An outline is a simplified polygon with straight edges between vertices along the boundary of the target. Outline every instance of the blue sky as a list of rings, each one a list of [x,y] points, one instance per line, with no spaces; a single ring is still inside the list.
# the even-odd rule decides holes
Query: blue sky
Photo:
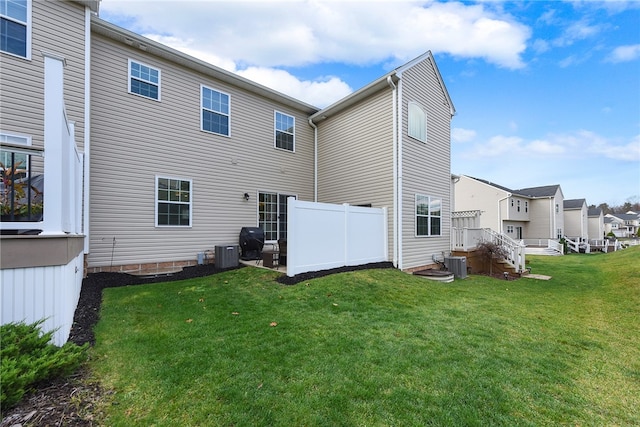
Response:
[[[452,173],[479,177],[513,189],[545,185],[560,184],[566,199],[585,198],[589,204],[607,203],[612,206],[640,201],[640,1],[411,2],[407,1],[239,1],[101,0],[100,16],[104,19],[319,107],[327,106],[426,51],[431,49],[458,113],[452,121]]]

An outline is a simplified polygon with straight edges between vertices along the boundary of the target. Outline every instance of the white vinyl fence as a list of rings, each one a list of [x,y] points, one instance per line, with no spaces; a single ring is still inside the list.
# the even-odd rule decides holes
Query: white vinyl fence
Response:
[[[289,197],[288,202],[287,251],[287,276],[294,276],[301,273],[376,262],[383,262],[388,260],[387,208],[372,208],[301,201]]]

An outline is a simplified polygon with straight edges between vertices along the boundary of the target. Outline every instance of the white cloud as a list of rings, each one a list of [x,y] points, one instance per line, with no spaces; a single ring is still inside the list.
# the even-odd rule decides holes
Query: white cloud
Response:
[[[640,58],[640,44],[633,45],[620,46],[614,49],[609,56],[608,60],[615,63],[632,61]]]
[[[315,106],[324,107],[350,94],[352,90],[348,85],[336,77],[329,77],[313,81],[303,81],[285,71],[270,68],[254,67],[249,68],[236,72],[241,76],[286,94]]]
[[[307,66],[311,64],[336,63],[363,65],[387,63],[390,68],[400,65],[428,50],[461,58],[481,58],[500,67],[519,68],[524,66],[521,56],[525,49],[530,32],[529,28],[483,5],[467,5],[460,3],[376,2],[338,1],[229,1],[203,0],[199,1],[103,0],[101,4],[101,17],[173,48],[316,106],[324,107],[352,92],[352,88],[337,76],[312,76],[301,80],[281,68]]]
[[[507,136],[499,135],[489,138],[486,142],[477,144],[461,154],[466,158],[493,157],[507,156],[516,158],[543,159],[548,160],[552,158],[559,160],[604,159],[626,162],[640,162],[640,134],[629,141],[619,141],[599,135],[594,132],[585,130],[579,130],[569,133],[547,135],[544,139],[534,139],[529,141],[517,136]]]
[[[453,128],[451,131],[451,137],[454,142],[458,142],[462,143],[472,141],[476,136],[476,131],[468,129],[460,128]]]
[[[501,67],[520,68],[524,66],[521,57],[531,30],[508,16],[499,14],[485,5],[470,5],[455,3],[377,2],[336,1],[240,2],[201,1],[195,2],[171,1],[142,1],[102,0],[101,15],[114,23],[125,22],[128,28],[141,33],[175,37],[188,42],[189,49],[206,52],[242,64],[264,67],[299,66],[322,62],[341,62],[363,65],[382,62],[392,58],[398,65],[428,50],[464,58],[482,58]]]

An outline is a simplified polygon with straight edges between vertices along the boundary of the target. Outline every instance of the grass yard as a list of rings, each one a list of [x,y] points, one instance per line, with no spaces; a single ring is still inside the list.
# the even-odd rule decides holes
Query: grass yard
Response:
[[[548,281],[529,279],[505,281],[477,275],[445,285],[392,270],[366,270],[329,276],[287,287],[273,281],[278,273],[251,267],[187,281],[106,289],[91,362],[93,373],[103,386],[115,391],[105,408],[104,426],[366,426],[483,425],[500,426],[579,425],[640,425],[640,246],[612,254],[530,258],[533,272],[554,277]]]

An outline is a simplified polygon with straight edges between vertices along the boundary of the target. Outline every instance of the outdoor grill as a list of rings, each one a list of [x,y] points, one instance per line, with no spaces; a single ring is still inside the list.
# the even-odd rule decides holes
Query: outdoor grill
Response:
[[[264,231],[258,227],[243,227],[240,232],[239,239],[239,244],[242,252],[241,259],[246,260],[257,260],[261,259],[262,252],[264,245]]]

